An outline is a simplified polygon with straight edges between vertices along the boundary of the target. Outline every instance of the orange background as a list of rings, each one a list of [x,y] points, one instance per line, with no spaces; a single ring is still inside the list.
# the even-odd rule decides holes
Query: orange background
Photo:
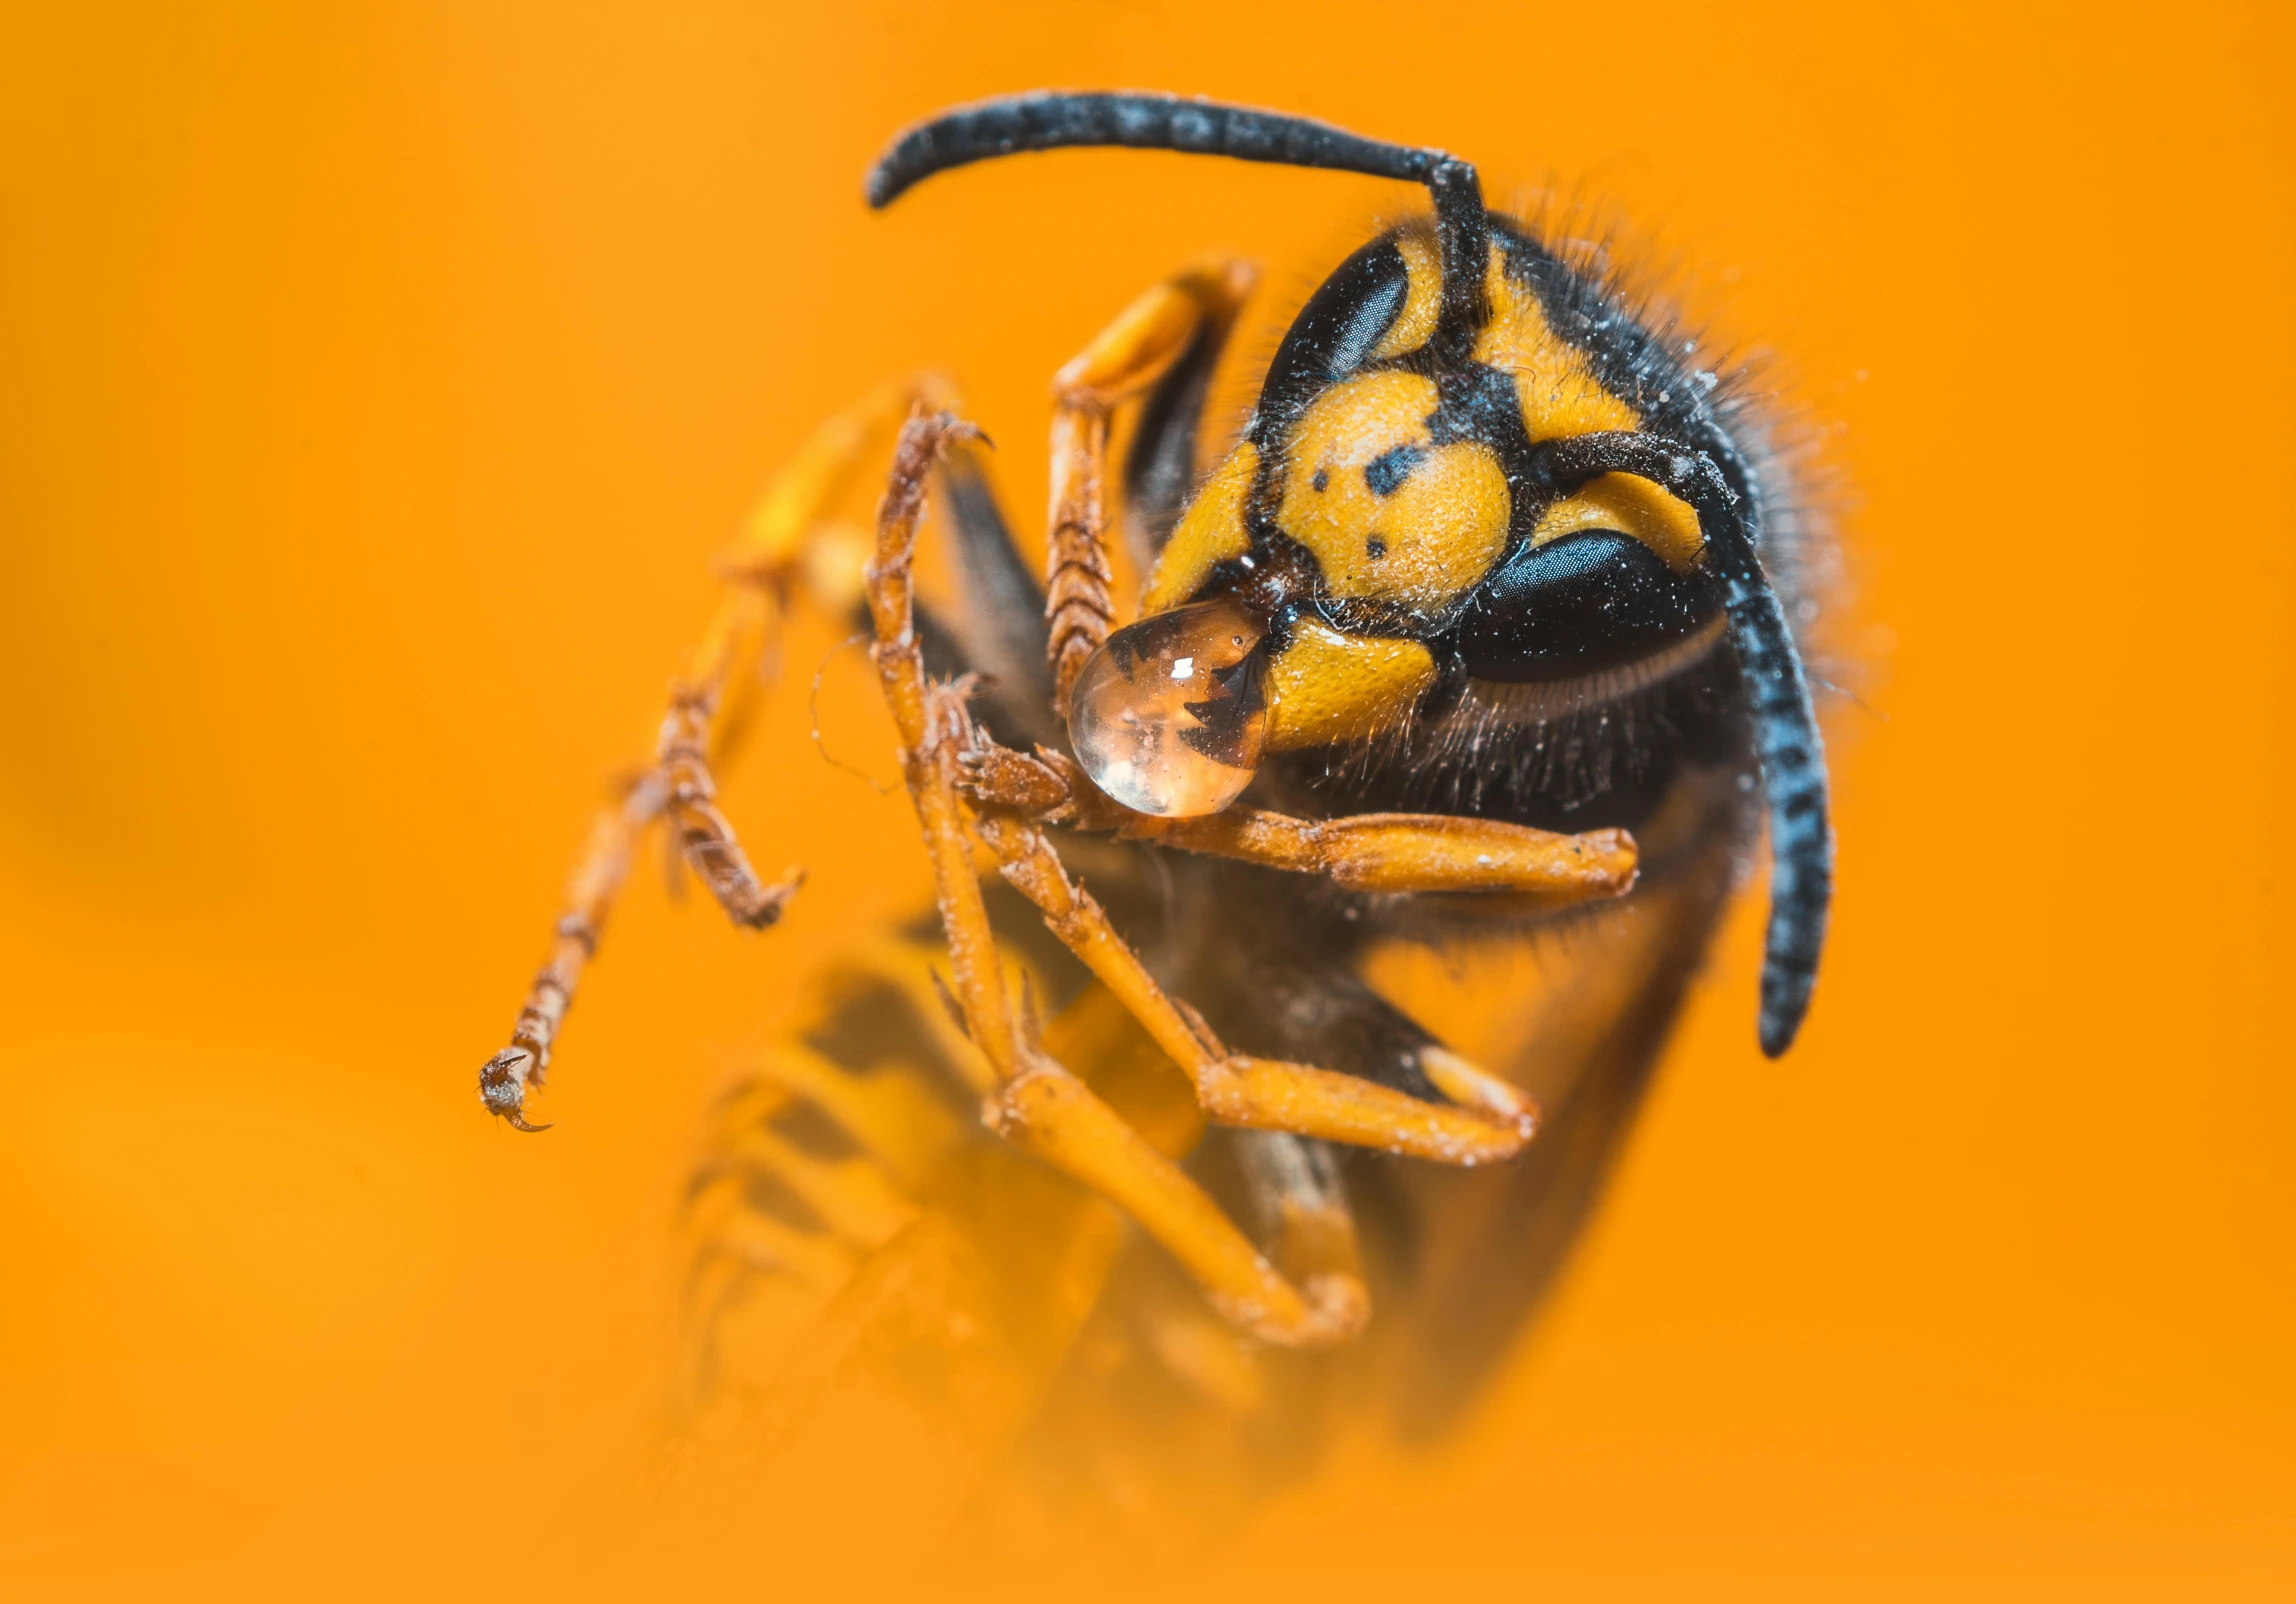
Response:
[[[1281,107],[1473,156],[1492,182],[1580,185],[1679,254],[1724,333],[1775,348],[1850,485],[1853,600],[1832,629],[1865,705],[1832,698],[1843,871],[1837,933],[1810,1030],[1781,1065],[1752,1051],[1754,907],[1734,917],[1605,1212],[1554,1311],[1463,1439],[1431,1459],[1359,1444],[1252,1524],[1220,1575],[1241,1587],[1292,1568],[1396,1597],[1415,1574],[1490,1571],[1565,1598],[1617,1592],[1938,1596],[1950,1580],[2166,1596],[2274,1594],[2296,1582],[2296,1089],[2287,1040],[2292,586],[2289,27],[2279,7],[1248,6],[1098,2],[1032,6],[14,6],[0,37],[0,1230],[0,1574],[16,1597],[182,1588],[660,1593],[676,1580],[803,1597],[829,1584],[749,1531],[682,1548],[646,1533],[670,1324],[669,1208],[727,1049],[791,1017],[810,964],[923,887],[903,806],[812,756],[801,689],[831,639],[817,631],[729,801],[767,868],[803,860],[814,879],[782,930],[745,939],[640,874],[560,1053],[548,1138],[518,1138],[476,1108],[474,1069],[504,1036],[602,773],[636,756],[670,670],[710,604],[707,563],[777,461],[827,409],[926,361],[961,379],[1025,528],[1039,517],[1048,375],[1133,290],[1194,253],[1237,249],[1293,296],[1403,196],[1373,181],[1120,153],[1023,160],[933,182],[884,217],[861,208],[859,175],[892,130],[947,102],[1036,86],[1151,85]],[[891,772],[850,658],[823,693],[832,745]]]

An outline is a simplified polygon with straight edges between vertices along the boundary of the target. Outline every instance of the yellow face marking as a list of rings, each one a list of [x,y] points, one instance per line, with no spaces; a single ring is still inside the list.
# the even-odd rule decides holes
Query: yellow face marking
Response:
[[[1478,338],[1473,354],[1476,360],[1513,375],[1526,429],[1532,442],[1638,427],[1639,414],[1596,381],[1582,352],[1553,334],[1534,291],[1511,280],[1505,271],[1503,250],[1493,243],[1486,284],[1492,317]]]
[[[1382,359],[1403,355],[1425,344],[1437,326],[1441,300],[1441,272],[1439,252],[1431,230],[1416,227],[1399,234],[1394,243],[1404,259],[1407,275],[1407,292],[1404,308],[1371,354]]]
[[[1438,406],[1434,381],[1414,373],[1387,372],[1358,376],[1333,387],[1310,406],[1289,439],[1277,525],[1315,555],[1330,595],[1389,601],[1425,611],[1435,611],[1479,582],[1505,547],[1511,501],[1504,471],[1490,448],[1472,441],[1433,447],[1427,422]]]
[[[1239,444],[1203,486],[1160,553],[1143,599],[1143,613],[1152,615],[1179,605],[1191,596],[1218,563],[1248,553],[1250,542],[1243,515],[1245,503],[1259,469],[1259,452],[1249,441]]]
[[[1633,475],[1614,473],[1593,478],[1574,495],[1554,503],[1541,518],[1530,539],[1534,547],[1589,529],[1613,530],[1630,535],[1652,549],[1679,575],[1695,570],[1705,543],[1694,508],[1654,483]]]
[[[1429,650],[1415,641],[1344,635],[1313,619],[1305,617],[1293,626],[1289,645],[1270,665],[1265,686],[1269,707],[1265,749],[1271,751],[1299,749],[1369,736],[1400,721],[1436,676]]]

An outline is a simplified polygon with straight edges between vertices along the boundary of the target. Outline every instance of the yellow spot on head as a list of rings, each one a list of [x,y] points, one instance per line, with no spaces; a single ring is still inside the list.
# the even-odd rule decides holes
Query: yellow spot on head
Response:
[[[1534,443],[1598,432],[1635,429],[1641,420],[1635,409],[1606,390],[1593,374],[1582,351],[1553,334],[1535,293],[1506,274],[1503,247],[1493,242],[1486,284],[1492,317],[1479,336],[1473,354],[1475,360],[1512,375],[1529,438]]]
[[[1269,705],[1265,750],[1274,751],[1299,749],[1366,737],[1401,722],[1436,676],[1429,650],[1415,641],[1345,635],[1312,618],[1303,618],[1293,626],[1290,642],[1270,665],[1265,687]]]
[[[1511,501],[1504,471],[1491,449],[1474,441],[1434,447],[1427,423],[1438,407],[1434,381],[1415,373],[1381,372],[1350,379],[1325,392],[1306,411],[1288,441],[1278,527],[1316,556],[1328,592],[1337,597],[1385,600],[1432,612],[1478,583],[1505,548]]]
[[[1203,486],[1160,553],[1142,602],[1145,615],[1165,611],[1188,600],[1218,563],[1245,555],[1250,543],[1244,520],[1244,506],[1259,469],[1259,452],[1249,441],[1239,444]]]
[[[1543,514],[1530,539],[1534,547],[1589,529],[1615,530],[1630,535],[1652,549],[1678,574],[1687,574],[1698,565],[1705,541],[1694,508],[1648,479],[1614,472],[1592,479],[1575,494],[1555,503]]]

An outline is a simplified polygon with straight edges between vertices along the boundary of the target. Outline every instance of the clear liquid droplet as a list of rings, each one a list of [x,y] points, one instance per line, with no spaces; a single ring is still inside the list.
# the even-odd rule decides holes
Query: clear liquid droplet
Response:
[[[1264,660],[1253,653],[1264,631],[1240,605],[1223,597],[1157,614],[1118,631],[1087,661],[1071,691],[1069,726],[1073,752],[1094,783],[1114,800],[1140,813],[1188,818],[1218,812],[1245,789],[1260,761],[1267,723],[1262,683]]]

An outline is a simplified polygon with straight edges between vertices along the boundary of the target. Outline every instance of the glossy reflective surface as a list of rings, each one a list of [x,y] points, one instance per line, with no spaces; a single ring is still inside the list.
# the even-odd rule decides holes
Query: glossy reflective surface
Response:
[[[1259,762],[1266,729],[1265,703],[1260,693],[1260,660],[1252,656],[1262,631],[1241,607],[1221,598],[1154,616],[1117,631],[1086,664],[1072,692],[1069,724],[1073,751],[1094,782],[1111,797],[1136,811],[1163,816],[1195,816],[1218,812],[1243,791]]]

